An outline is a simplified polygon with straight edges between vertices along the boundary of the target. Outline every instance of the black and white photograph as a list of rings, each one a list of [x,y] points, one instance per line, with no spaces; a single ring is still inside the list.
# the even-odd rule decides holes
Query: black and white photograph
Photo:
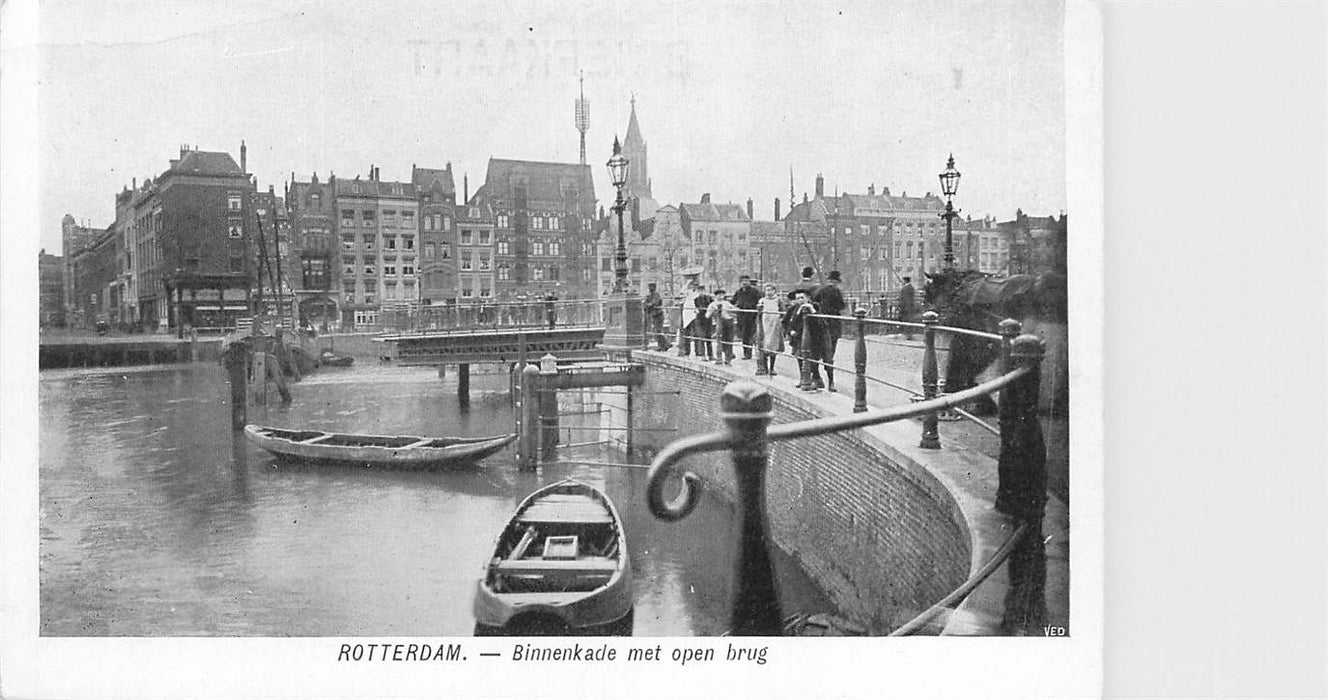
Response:
[[[327,694],[599,697],[630,678],[644,696],[727,677],[782,697],[811,697],[830,675],[930,673],[899,686],[941,695],[966,693],[975,679],[939,671],[947,655],[997,667],[1009,655],[1048,659],[1015,697],[1096,694],[1102,651],[1100,30],[1093,8],[1063,3],[577,2],[51,1],[30,8],[30,38],[7,37],[4,70],[31,78],[31,125],[24,259],[34,258],[23,326],[32,404],[5,427],[6,454],[28,474],[9,498],[27,523],[19,569],[25,691],[35,697],[322,696]]]

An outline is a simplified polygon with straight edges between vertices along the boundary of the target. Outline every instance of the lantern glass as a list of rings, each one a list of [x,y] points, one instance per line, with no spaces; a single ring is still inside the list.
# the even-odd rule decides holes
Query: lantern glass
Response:
[[[939,175],[943,194],[948,197],[952,196],[956,193],[961,174],[955,169],[953,155],[951,155],[948,162],[946,170]]]
[[[607,163],[610,173],[612,184],[616,187],[620,187],[624,185],[627,179],[627,173],[629,164],[629,160],[619,152],[614,154]]]

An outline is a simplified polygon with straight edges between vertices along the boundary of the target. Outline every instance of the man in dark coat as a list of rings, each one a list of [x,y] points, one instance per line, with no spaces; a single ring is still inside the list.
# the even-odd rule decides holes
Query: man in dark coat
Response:
[[[757,320],[757,315],[755,311],[762,295],[748,275],[743,275],[740,279],[740,287],[733,295],[731,301],[739,311],[737,317],[737,328],[740,341],[743,347],[743,359],[751,360]]]
[[[898,321],[911,322],[916,314],[916,292],[914,287],[911,282],[911,277],[902,277],[903,282],[903,286],[901,287],[898,305]],[[910,328],[904,326],[903,333],[905,339],[912,340],[912,332]]]
[[[644,310],[649,332],[654,334],[657,344],[657,350],[663,352],[671,348],[663,332],[664,312],[662,299],[657,290],[657,284],[651,281],[648,285],[648,293],[643,303]]]
[[[799,288],[791,294],[793,302],[785,317],[791,348],[799,359],[800,375],[798,387],[805,391],[815,391],[825,386],[820,377],[818,361],[822,361],[824,345],[824,333],[821,321],[811,316],[820,312],[805,289]]]
[[[844,312],[846,304],[839,286],[842,281],[840,271],[834,270],[828,274],[828,283],[814,290],[812,299],[822,315],[838,316]],[[827,391],[835,392],[833,363],[842,329],[840,319],[821,319],[823,328],[822,340],[823,344],[822,356],[826,363]]]

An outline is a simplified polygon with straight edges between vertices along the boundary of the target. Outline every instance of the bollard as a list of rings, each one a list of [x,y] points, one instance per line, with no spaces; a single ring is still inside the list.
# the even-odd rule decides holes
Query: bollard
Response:
[[[866,308],[859,307],[854,310],[854,315],[857,320],[857,338],[855,348],[855,399],[853,412],[858,413],[868,411],[866,399],[866,376],[867,354],[865,335],[865,319],[868,312]]]
[[[1029,368],[1028,374],[1001,390],[999,422],[1001,446],[998,462],[998,486],[995,506],[998,511],[1026,521],[1041,521],[1046,502],[1046,448],[1037,409],[1040,386],[1040,368],[1045,349],[1044,340],[1029,334],[1022,334],[1011,342],[1010,358],[1016,367]]]
[[[248,355],[244,342],[235,342],[229,344],[223,356],[223,363],[226,369],[230,386],[230,395],[232,426],[233,430],[242,430],[247,422],[247,375]]]
[[[935,328],[939,320],[939,315],[933,311],[923,313],[921,319],[925,325],[924,334],[924,354],[922,372],[922,382],[925,400],[936,399],[938,387],[938,372],[935,339],[936,333]],[[935,411],[925,415],[923,421],[923,432],[919,447],[926,449],[940,449],[938,426],[938,416]]]
[[[765,376],[769,374],[766,357],[765,344],[765,325],[764,312],[758,308],[756,315],[755,344],[756,345],[755,352],[756,364],[755,375],[760,376]]]
[[[254,403],[261,405],[266,405],[267,395],[267,374],[266,361],[267,356],[262,344],[256,343],[254,352],[252,356],[252,371],[250,375],[251,389]]]
[[[556,448],[559,438],[558,394],[553,385],[558,373],[556,357],[550,353],[546,353],[539,361],[540,372],[538,382],[540,389],[537,396],[541,460],[552,461],[556,458]]]
[[[459,363],[457,372],[458,376],[457,383],[458,405],[462,408],[467,408],[470,403],[470,395],[469,391],[470,379],[470,367],[468,363]]]
[[[726,385],[721,396],[721,415],[732,437],[734,470],[736,474],[741,526],[740,553],[737,565],[729,633],[735,636],[778,636],[782,634],[782,612],[769,551],[770,535],[764,508],[764,483],[768,460],[767,429],[772,417],[773,402],[767,388],[750,381],[740,380]]]
[[[518,432],[517,455],[518,467],[522,469],[534,469],[538,462],[539,433],[538,428],[538,405],[539,369],[536,365],[528,364],[522,370],[520,376],[520,397],[518,407]]]

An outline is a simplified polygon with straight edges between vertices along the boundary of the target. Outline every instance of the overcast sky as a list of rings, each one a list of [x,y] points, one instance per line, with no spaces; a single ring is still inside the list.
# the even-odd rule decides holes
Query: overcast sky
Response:
[[[1017,207],[1034,214],[1057,214],[1065,208],[1063,47],[1061,3],[709,2],[616,3],[208,2],[48,2],[41,5],[41,245],[59,251],[59,221],[66,212],[99,227],[112,223],[115,193],[132,180],[161,174],[183,143],[237,154],[241,138],[248,143],[248,167],[263,188],[290,178],[366,175],[372,163],[386,180],[407,180],[413,163],[434,168],[452,161],[459,191],[468,172],[472,194],[482,183],[488,157],[577,162],[579,143],[572,116],[581,71],[592,110],[587,149],[601,203],[613,199],[605,167],[615,133],[624,134],[633,92],[646,142],[655,198],[662,203],[695,202],[706,191],[717,201],[755,200],[757,219],[772,219],[773,198],[788,199],[790,166],[798,199],[823,172],[827,191],[865,192],[870,183],[915,196],[939,189],[937,177],[952,150],[963,177],[955,204],[967,214],[1011,218]]]

